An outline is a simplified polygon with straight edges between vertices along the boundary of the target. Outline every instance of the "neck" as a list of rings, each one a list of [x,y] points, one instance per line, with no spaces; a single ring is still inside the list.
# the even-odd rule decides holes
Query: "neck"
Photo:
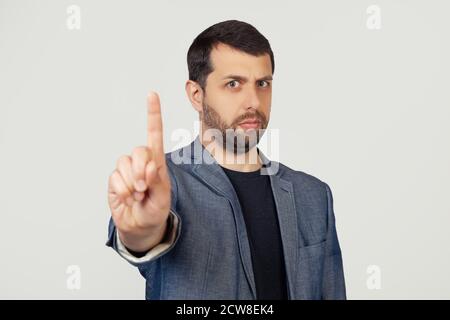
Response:
[[[258,153],[256,145],[247,152],[241,153],[234,153],[233,150],[227,150],[214,139],[210,140],[204,137],[200,133],[200,142],[216,161],[219,165],[228,169],[237,171],[246,172],[257,171],[262,167],[262,163]]]

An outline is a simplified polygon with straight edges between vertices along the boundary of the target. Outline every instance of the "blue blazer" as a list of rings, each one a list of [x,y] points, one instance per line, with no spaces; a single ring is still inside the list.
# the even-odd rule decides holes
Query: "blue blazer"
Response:
[[[146,299],[256,299],[256,290],[249,244],[244,219],[238,199],[231,182],[216,161],[204,147],[197,136],[191,144],[167,154],[166,158],[171,182],[171,213],[178,218],[175,240],[168,248],[148,261],[142,262],[129,262],[135,266],[146,280]],[[341,251],[336,232],[332,193],[328,185],[317,178],[303,172],[293,170],[278,162],[271,161],[258,149],[259,155],[263,163],[262,171],[269,175],[278,216],[286,271],[288,294],[289,299],[346,299],[346,292]],[[116,229],[113,220],[110,219],[107,245],[118,251]]]

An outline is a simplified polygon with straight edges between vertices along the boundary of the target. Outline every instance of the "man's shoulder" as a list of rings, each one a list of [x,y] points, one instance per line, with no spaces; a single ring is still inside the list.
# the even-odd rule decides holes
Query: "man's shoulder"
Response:
[[[287,180],[291,182],[295,185],[302,188],[306,188],[310,190],[315,189],[325,190],[328,186],[328,184],[316,176],[310,173],[304,171],[292,169],[292,168],[282,163],[278,162],[280,173],[280,178]]]

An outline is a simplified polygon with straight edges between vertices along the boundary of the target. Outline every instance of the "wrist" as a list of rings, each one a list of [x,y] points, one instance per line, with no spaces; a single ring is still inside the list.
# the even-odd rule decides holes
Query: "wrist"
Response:
[[[163,242],[166,237],[169,223],[168,224],[169,218],[165,220],[165,222],[160,225],[139,231],[138,233],[124,232],[118,229],[119,236],[121,241],[126,248],[136,253],[142,253],[147,252],[154,248],[158,244]]]

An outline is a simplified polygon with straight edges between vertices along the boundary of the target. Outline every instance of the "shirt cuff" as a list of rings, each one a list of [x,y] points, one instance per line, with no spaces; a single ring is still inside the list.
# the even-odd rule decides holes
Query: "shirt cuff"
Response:
[[[127,249],[120,239],[118,230],[116,230],[116,234],[117,246],[118,252],[123,258],[132,263],[139,263],[148,262],[159,256],[169,249],[174,242],[175,242],[178,224],[179,222],[178,217],[171,211],[170,211],[167,228],[165,235],[161,243],[160,243],[153,248],[142,257],[137,257],[131,254]]]

